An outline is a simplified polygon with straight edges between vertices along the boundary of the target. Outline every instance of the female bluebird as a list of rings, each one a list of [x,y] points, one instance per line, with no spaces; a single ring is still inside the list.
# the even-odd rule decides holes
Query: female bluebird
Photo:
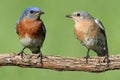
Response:
[[[20,41],[24,47],[23,48],[21,52],[19,54],[23,55],[24,51],[25,48],[29,48],[32,52],[34,54],[38,54],[39,52],[42,59],[42,55],[41,50],[40,50],[45,39],[46,31],[45,27],[43,22],[40,18],[41,15],[45,13],[43,12],[38,8],[36,7],[28,7],[30,8],[26,8],[23,13],[20,19],[17,21],[16,26],[16,31],[19,37]]]
[[[86,64],[88,61],[89,56],[90,58],[89,53],[89,51],[92,50],[96,52],[98,56],[105,56],[104,62],[106,58],[107,60],[107,64],[109,61],[108,57],[109,59],[108,50],[107,41],[104,27],[101,21],[100,20],[93,17],[88,13],[84,11],[77,11],[75,12],[71,14],[66,16],[66,17],[71,18],[75,21],[74,32],[74,33],[76,37],[81,43],[81,44],[87,48],[88,49],[87,54],[85,58],[86,58]]]

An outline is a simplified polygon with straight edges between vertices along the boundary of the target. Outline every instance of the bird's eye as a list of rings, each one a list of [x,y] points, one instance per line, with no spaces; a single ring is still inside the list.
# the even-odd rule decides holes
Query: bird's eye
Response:
[[[80,13],[78,13],[77,16],[80,16]]]
[[[30,13],[33,14],[34,12],[35,11],[31,10]]]

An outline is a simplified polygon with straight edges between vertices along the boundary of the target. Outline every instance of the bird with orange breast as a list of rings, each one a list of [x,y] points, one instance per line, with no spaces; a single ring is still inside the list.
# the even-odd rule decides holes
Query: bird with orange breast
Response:
[[[85,58],[86,58],[86,63],[88,63],[88,58],[90,57],[89,55],[89,51],[92,50],[96,52],[98,56],[105,56],[104,62],[107,58],[107,63],[109,63],[109,59],[108,50],[107,41],[105,31],[105,29],[102,23],[99,19],[93,17],[88,13],[85,11],[77,11],[75,12],[71,13],[73,14],[66,15],[66,17],[71,18],[73,19],[75,23],[74,28],[74,33],[76,37],[81,43],[81,44],[87,48],[88,49],[87,54]]]
[[[25,48],[29,48],[32,52],[34,54],[40,54],[41,60],[42,58],[41,48],[45,39],[46,33],[46,29],[43,22],[40,18],[41,15],[45,13],[38,8],[36,7],[28,7],[30,8],[26,8],[23,13],[19,20],[17,21],[16,26],[16,31],[19,37],[21,44],[22,42],[23,48],[19,54],[23,56],[24,50]]]

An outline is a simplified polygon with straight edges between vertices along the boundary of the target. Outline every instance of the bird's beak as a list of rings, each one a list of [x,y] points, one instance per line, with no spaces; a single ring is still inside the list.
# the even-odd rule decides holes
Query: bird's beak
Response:
[[[40,12],[40,14],[46,14],[44,12]]]
[[[72,15],[68,14],[70,15],[66,15],[67,18],[72,18]]]
[[[39,13],[40,15],[45,14],[44,12],[40,11]]]

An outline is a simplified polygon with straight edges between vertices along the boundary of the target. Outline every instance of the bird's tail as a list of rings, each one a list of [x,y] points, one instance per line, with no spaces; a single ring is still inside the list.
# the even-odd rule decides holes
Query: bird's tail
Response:
[[[100,52],[102,53],[97,53],[97,55],[102,57],[103,56],[107,56],[108,54],[108,52]]]
[[[98,56],[108,56],[108,48],[106,48],[108,47],[104,48],[98,52],[97,53]]]

